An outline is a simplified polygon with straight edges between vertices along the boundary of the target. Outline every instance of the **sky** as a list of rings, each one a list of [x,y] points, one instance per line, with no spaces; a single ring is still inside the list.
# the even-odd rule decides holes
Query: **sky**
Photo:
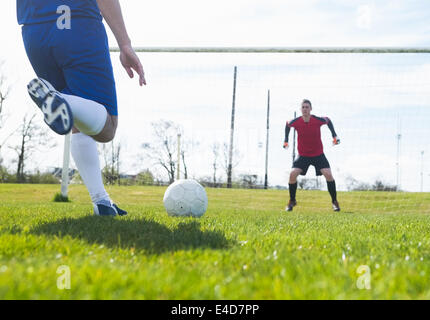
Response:
[[[298,112],[301,99],[308,98],[313,102],[314,114],[331,117],[341,141],[340,146],[332,147],[329,131],[326,127],[321,128],[324,147],[340,189],[346,189],[345,180],[348,176],[370,183],[378,179],[394,184],[396,180],[397,134],[402,134],[399,157],[401,188],[410,191],[420,191],[420,173],[423,166],[424,191],[430,191],[430,150],[428,121],[430,117],[430,54],[359,55],[353,54],[226,54],[139,53],[145,70],[148,85],[141,89],[135,80],[130,80],[120,65],[117,53],[111,53],[118,92],[120,118],[116,141],[124,145],[122,171],[132,174],[146,168],[164,174],[146,159],[141,158],[141,144],[152,141],[151,122],[163,119],[175,121],[183,127],[185,137],[195,143],[190,153],[189,165],[191,176],[211,176],[211,144],[228,142],[232,97],[233,67],[238,66],[235,143],[241,156],[235,174],[246,173],[264,176],[264,162],[267,89],[271,91],[271,127],[269,143],[269,184],[274,185],[287,185],[293,151],[281,149],[285,122]],[[351,0],[257,1],[244,0],[207,2],[203,1],[153,1],[130,0],[121,2],[127,27],[134,46],[263,46],[338,47],[355,46],[430,47],[430,1],[355,1]],[[24,51],[15,12],[15,1],[3,1],[0,16],[3,43],[0,58],[3,72],[11,85],[11,92],[5,106],[8,118],[0,133],[1,140],[18,127],[25,113],[36,109],[26,94],[26,84],[34,75]],[[52,139],[57,141],[56,149],[36,151],[28,163],[28,169],[61,166],[63,139],[52,134]],[[12,162],[15,156],[12,149],[3,147],[2,156],[11,169],[15,169]],[[116,46],[115,39],[108,28],[110,46]],[[17,143],[17,136],[12,136],[7,143],[12,146]],[[312,167],[307,177],[315,177]]]

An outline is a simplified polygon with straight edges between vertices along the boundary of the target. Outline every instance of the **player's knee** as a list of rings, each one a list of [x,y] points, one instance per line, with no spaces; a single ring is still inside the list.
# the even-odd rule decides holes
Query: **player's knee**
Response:
[[[99,134],[97,136],[93,136],[93,138],[97,141],[101,143],[106,143],[111,141],[114,139],[116,132],[116,130],[112,129],[108,129],[104,130]]]
[[[334,179],[332,175],[326,175],[325,177],[327,181],[333,181]]]
[[[104,127],[100,133],[92,137],[96,140],[101,143],[106,143],[112,141],[114,138],[116,133],[117,125],[118,121],[117,116],[108,116],[106,123]]]
[[[334,180],[333,176],[331,172],[326,170],[321,170],[322,173],[326,179],[326,180],[330,181]]]
[[[298,170],[293,170],[290,174],[290,181],[295,181],[300,173],[300,171]]]

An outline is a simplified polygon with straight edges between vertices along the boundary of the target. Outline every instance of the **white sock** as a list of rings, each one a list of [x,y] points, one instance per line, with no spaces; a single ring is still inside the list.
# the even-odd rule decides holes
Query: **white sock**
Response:
[[[71,147],[71,153],[77,168],[88,190],[93,203],[97,203],[104,199],[110,201],[109,196],[104,187],[101,173],[99,157],[96,141],[84,133],[83,132],[72,134]]]
[[[73,95],[61,94],[68,103],[73,113],[74,125],[79,131],[87,135],[92,136],[99,134],[101,132],[105,125],[108,114],[105,107],[97,102],[79,97]]]

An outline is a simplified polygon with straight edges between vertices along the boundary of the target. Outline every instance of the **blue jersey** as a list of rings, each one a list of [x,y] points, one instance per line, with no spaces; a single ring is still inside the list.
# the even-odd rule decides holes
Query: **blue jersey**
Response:
[[[59,7],[65,5],[69,7],[71,11],[71,18],[77,17],[94,18],[94,19],[103,20],[98,6],[96,0],[17,0],[17,13],[18,23],[24,25],[31,24],[35,24],[55,21],[60,17],[63,12],[57,13]]]

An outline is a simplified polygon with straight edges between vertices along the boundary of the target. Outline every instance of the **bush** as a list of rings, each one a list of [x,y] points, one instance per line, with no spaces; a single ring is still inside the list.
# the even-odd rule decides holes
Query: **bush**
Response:
[[[15,183],[17,182],[16,175],[12,174],[9,173],[6,167],[4,167],[0,165],[0,182],[3,183]]]
[[[25,182],[33,184],[59,184],[61,180],[50,173],[41,173],[38,171],[34,174],[30,174],[26,176]]]
[[[399,191],[401,190],[397,190],[397,186],[388,184],[389,183],[384,183],[384,182],[380,180],[376,180],[373,186],[372,185],[372,190],[377,191],[391,191],[391,192],[395,191]]]
[[[148,169],[145,170],[141,172],[136,176],[136,180],[135,180],[137,185],[153,185],[154,183],[154,176],[150,170]]]

